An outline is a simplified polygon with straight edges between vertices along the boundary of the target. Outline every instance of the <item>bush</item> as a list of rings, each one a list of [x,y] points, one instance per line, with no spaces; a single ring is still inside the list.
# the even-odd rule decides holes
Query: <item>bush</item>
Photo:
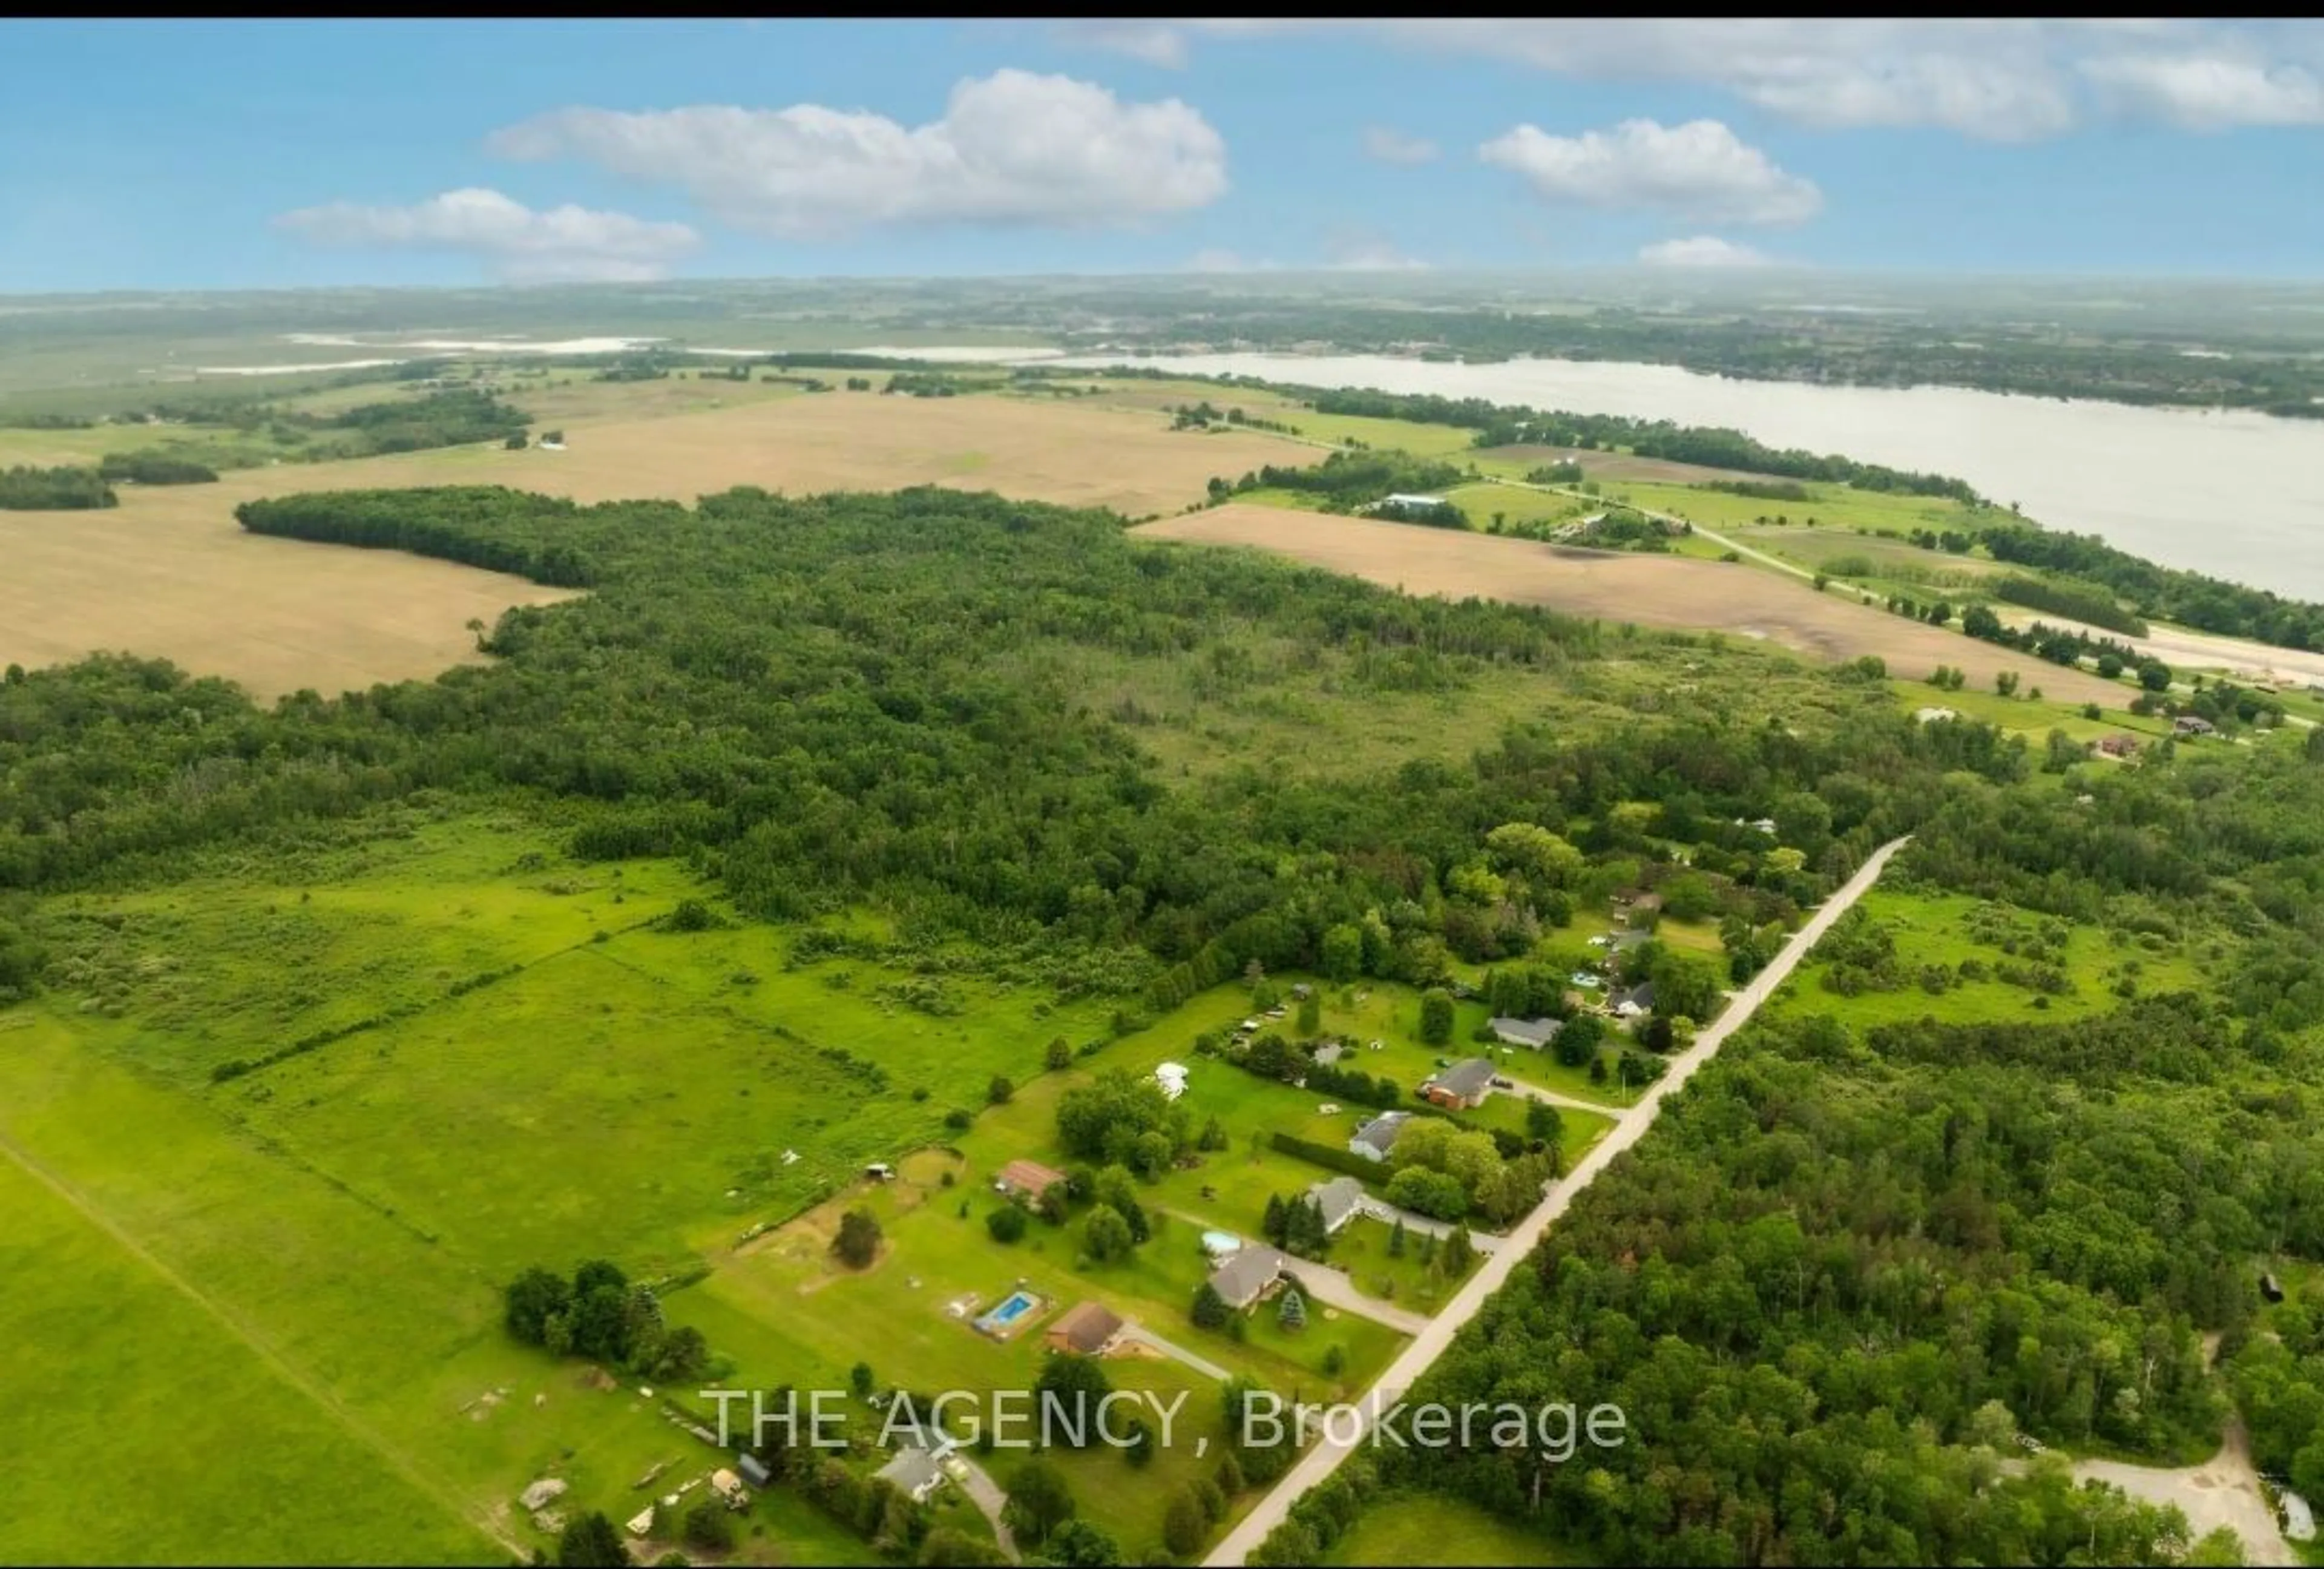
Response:
[[[1025,1211],[1013,1204],[991,1211],[986,1217],[986,1226],[992,1240],[1004,1245],[1015,1243],[1023,1237],[1028,1223]]]

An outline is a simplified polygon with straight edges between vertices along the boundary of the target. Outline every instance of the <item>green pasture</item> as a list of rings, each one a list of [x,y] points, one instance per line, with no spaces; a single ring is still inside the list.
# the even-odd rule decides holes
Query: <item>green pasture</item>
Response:
[[[1435,1493],[1394,1491],[1370,1498],[1354,1524],[1321,1556],[1326,1565],[1448,1565],[1501,1566],[1553,1566],[1584,1562],[1535,1531],[1487,1512],[1475,1505]]]
[[[2157,937],[2133,938],[2085,925],[2070,925],[2061,959],[2052,961],[2067,976],[2069,990],[2052,996],[1995,978],[1955,983],[1939,994],[1926,991],[1911,978],[1923,965],[1953,966],[1972,958],[1988,966],[2034,964],[2024,953],[2014,956],[1975,934],[1971,918],[1980,901],[1969,896],[1903,891],[1876,886],[1858,907],[1890,931],[1908,979],[1900,989],[1844,997],[1821,985],[1830,964],[1812,955],[1804,960],[1770,1007],[1797,1014],[1823,1013],[1840,1020],[1855,1029],[1931,1019],[1941,1023],[2063,1022],[2112,1011],[2123,1005],[2114,988],[2126,975],[2140,996],[2205,989],[2202,967],[2186,946]],[[2006,909],[1999,913],[2006,927],[2022,934],[2056,920],[2030,911]]]
[[[708,1453],[671,1427],[634,1390],[602,1392],[585,1382],[585,1369],[511,1343],[500,1326],[503,1262],[488,1236],[431,1243],[330,1175],[233,1127],[198,1102],[111,1062],[71,1025],[21,1010],[35,1022],[0,1035],[0,1138],[69,1186],[111,1236],[86,1227],[49,1251],[56,1220],[40,1220],[41,1269],[8,1271],[0,1320],[30,1315],[43,1346],[71,1346],[82,1323],[105,1335],[89,1355],[32,1359],[0,1380],[6,1407],[36,1419],[45,1442],[10,1453],[72,1456],[18,1473],[9,1526],[25,1558],[233,1559],[236,1533],[254,1533],[247,1555],[286,1556],[261,1547],[315,1523],[321,1561],[496,1560],[481,1525],[494,1521],[513,1545],[538,1540],[513,1499],[534,1478],[555,1474],[572,1484],[571,1502],[626,1517],[627,1482],[659,1461],[696,1463]],[[88,1473],[127,1460],[143,1488],[188,1509],[121,1511],[123,1535],[74,1538],[58,1533],[116,1530],[87,1509]],[[250,1470],[291,1478],[305,1465],[300,1448],[333,1465],[333,1475],[286,1494],[251,1484]],[[163,1390],[177,1407],[152,1426],[124,1418],[123,1407],[154,1411]],[[164,1484],[200,1458],[217,1467],[221,1486],[197,1476]],[[148,1445],[167,1442],[150,1467],[136,1468]],[[42,1206],[9,1203],[11,1220]]]

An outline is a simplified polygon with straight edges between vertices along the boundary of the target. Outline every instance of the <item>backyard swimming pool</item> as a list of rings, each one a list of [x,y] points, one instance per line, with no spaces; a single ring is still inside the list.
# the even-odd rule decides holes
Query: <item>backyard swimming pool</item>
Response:
[[[998,1337],[1005,1337],[1021,1318],[1039,1306],[1042,1298],[1020,1288],[974,1321],[976,1327]]]

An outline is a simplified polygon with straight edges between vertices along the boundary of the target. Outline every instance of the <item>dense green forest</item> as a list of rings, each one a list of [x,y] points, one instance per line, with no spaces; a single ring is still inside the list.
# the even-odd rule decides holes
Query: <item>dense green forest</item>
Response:
[[[309,456],[318,459],[368,456],[486,442],[499,442],[525,431],[530,416],[487,393],[472,389],[459,388],[433,392],[420,398],[363,404],[333,415],[279,414],[276,419],[317,431]]]
[[[1980,537],[1997,560],[2071,574],[2100,585],[2130,602],[2138,616],[2177,623],[2204,632],[2249,638],[2284,647],[2313,651],[2324,650],[2324,605],[2287,599],[2272,592],[2157,565],[2115,548],[2095,535],[2060,532],[2014,524],[1986,529]]]
[[[103,480],[117,483],[125,482],[144,485],[175,485],[217,482],[217,473],[208,466],[161,451],[137,450],[106,455],[101,460],[98,472]]]
[[[96,470],[81,467],[37,467],[20,466],[0,470],[0,510],[92,510],[117,505],[115,494]]]
[[[1552,721],[1480,737],[1474,768],[1413,761],[1367,789],[1338,789],[1255,768],[1173,784],[1125,722],[1056,679],[1020,674],[1036,649],[1158,657],[1213,650],[1259,627],[1299,645],[1350,651],[1358,688],[1440,689],[1469,669],[1530,669],[1551,681],[1606,651],[1600,628],[1529,608],[1415,599],[1254,556],[1131,540],[1114,519],[934,489],[790,502],[744,489],[703,501],[587,506],[495,488],[296,496],[246,505],[246,526],[296,537],[410,548],[595,585],[586,599],[507,614],[488,639],[498,663],[328,701],[301,694],[263,711],[217,680],[190,680],[160,662],[113,658],[12,677],[0,691],[0,889],[38,890],[164,873],[192,848],[232,835],[276,834],[429,789],[536,799],[588,857],[694,854],[745,911],[781,918],[879,899],[914,919],[1001,943],[1052,936],[1137,947],[1159,967],[1314,964],[1333,929],[1378,926],[1366,962],[1375,972],[1426,978],[1451,951],[1487,955],[1513,911],[1506,884],[1486,878],[1448,900],[1436,891],[1505,822],[1573,822],[1585,852],[1637,854],[1646,843],[1613,803],[1653,799],[1741,885],[1808,903],[1872,844],[1912,822],[1947,770],[2014,778],[2030,768],[2022,745],[1979,728],[1915,725],[1868,684],[1832,731],[1747,727],[1708,713],[1618,739],[1580,737]],[[1806,863],[1789,868],[1728,824],[1775,811]]]
[[[2062,1561],[2069,1548],[2154,1560],[2162,1516],[1997,1470],[2013,1435],[2156,1457],[2209,1447],[2223,1412],[2199,1339],[2214,1330],[2289,1465],[2320,1359],[2304,1343],[2253,1350],[2258,1252],[2324,1260],[2324,1154],[2310,1035],[2324,1005],[2324,743],[2177,756],[2059,789],[2020,741],[1973,722],[1917,725],[1869,671],[1825,671],[1831,707],[1763,724],[1707,701],[1594,734],[1559,722],[1554,693],[1599,661],[1661,648],[1529,607],[1417,599],[1255,555],[1132,540],[1116,518],[936,489],[789,500],[741,488],[700,502],[580,504],[494,487],[290,496],[243,507],[250,530],[495,565],[592,592],[503,616],[486,640],[496,663],[330,700],[301,693],[263,710],[226,684],[120,656],[0,678],[0,989],[41,983],[41,891],[166,879],[210,846],[309,838],[388,801],[491,801],[528,807],[586,856],[686,855],[749,916],[786,919],[876,903],[913,930],[1127,956],[1105,973],[1125,998],[1161,1006],[1250,964],[1433,983],[1452,960],[1517,957],[1584,860],[1643,863],[1676,840],[1744,952],[1757,928],[1821,899],[1881,840],[1917,834],[1892,878],[2101,927],[2121,956],[2115,1011],[2073,1020],[1850,1027],[1792,1012],[1761,1024],[1689,1086],[1651,1140],[1614,1167],[1426,1378],[1425,1397],[1622,1403],[1640,1441],[1584,1468],[1487,1448],[1387,1458],[1388,1481],[1447,1490],[1621,1562]],[[1165,769],[1130,719],[1031,654],[1202,659],[1231,675],[1235,639],[1350,653],[1358,687],[1441,690],[1489,668],[1539,677],[1541,717],[1477,736],[1472,756],[1314,777],[1256,765],[1195,776]],[[2153,939],[2204,946],[2200,991],[2151,992],[2133,964]],[[1332,1527],[1321,1501],[1268,1551],[1305,1562]],[[1923,984],[1847,933],[1862,988]]]
[[[2133,637],[2145,637],[2151,629],[2143,618],[2123,609],[2109,592],[2097,585],[2010,575],[1993,584],[1992,595],[2002,602],[2042,610]]]

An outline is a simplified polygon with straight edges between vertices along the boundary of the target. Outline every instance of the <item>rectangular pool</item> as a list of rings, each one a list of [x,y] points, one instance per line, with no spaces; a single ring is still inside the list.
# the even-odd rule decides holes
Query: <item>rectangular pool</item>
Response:
[[[1024,1290],[1018,1290],[974,1321],[977,1327],[988,1334],[1004,1337],[1019,1320],[1040,1306],[1041,1297]]]

